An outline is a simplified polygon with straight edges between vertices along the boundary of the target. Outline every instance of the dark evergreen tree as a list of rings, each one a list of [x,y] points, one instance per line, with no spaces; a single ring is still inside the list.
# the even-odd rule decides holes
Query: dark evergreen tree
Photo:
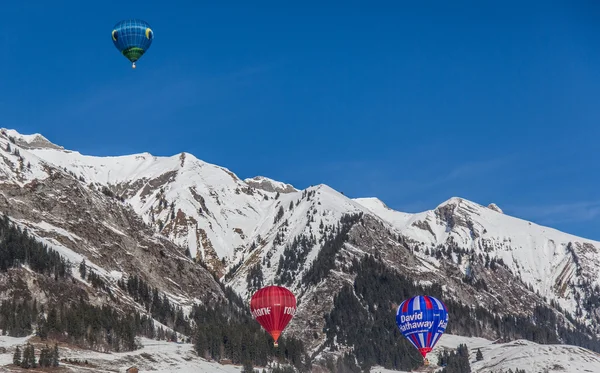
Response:
[[[59,354],[58,345],[55,343],[52,353],[51,360],[51,366],[54,367],[58,367],[60,359],[59,358]],[[87,364],[87,359],[85,363]]]
[[[476,360],[479,361],[483,360],[483,358],[484,358],[482,353],[480,349],[478,347],[476,355]]]
[[[28,342],[25,348],[24,347],[23,356],[21,362],[21,367],[27,369],[32,368],[36,368],[37,364],[35,356],[35,351],[33,345],[32,345]]]
[[[263,287],[263,281],[264,281],[261,263],[259,262],[252,266],[248,272],[246,280],[247,282],[247,290],[252,293],[259,289]]]
[[[51,356],[49,347],[46,345],[45,347],[40,350],[39,362],[39,366],[42,367],[47,367],[51,366]]]
[[[250,360],[246,360],[243,365],[242,373],[253,373],[255,372],[254,369],[252,362]]]
[[[86,277],[86,263],[84,258],[80,264],[79,268],[79,272],[82,279],[85,279]]]
[[[282,206],[281,205],[275,217],[274,218],[274,224],[278,223],[280,221],[284,214],[284,211]]]
[[[19,347],[20,346],[17,346],[13,355],[13,364],[17,366],[19,366],[21,363],[21,351]]]
[[[440,365],[444,366],[440,373],[470,373],[471,369],[469,359],[469,354],[467,346],[463,344],[458,346],[457,350],[451,353],[444,351],[443,355],[439,359]]]

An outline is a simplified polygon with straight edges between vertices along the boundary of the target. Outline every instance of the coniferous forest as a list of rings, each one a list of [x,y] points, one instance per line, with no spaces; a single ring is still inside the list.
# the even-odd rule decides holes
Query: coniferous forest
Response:
[[[138,348],[136,336],[176,341],[183,337],[193,343],[199,356],[217,360],[227,359],[248,371],[254,367],[265,367],[269,361],[291,364],[300,371],[309,371],[312,366],[302,341],[284,336],[279,340],[279,348],[274,348],[271,337],[252,319],[247,306],[233,290],[219,283],[227,298],[222,303],[194,306],[189,316],[184,316],[183,310],[137,275],[118,281],[117,286],[145,309],[146,313],[129,310],[118,310],[109,305],[94,306],[81,296],[69,302],[42,305],[33,297],[16,295],[0,302],[0,329],[9,336],[22,337],[36,331],[43,341],[50,338],[101,351],[126,351]],[[378,364],[389,369],[411,370],[423,364],[421,356],[401,334],[395,323],[396,302],[419,293],[442,297],[441,285],[421,286],[386,266],[376,257],[368,255],[359,260],[354,258],[350,271],[357,274],[353,284],[345,287],[334,297],[334,308],[325,316],[326,345],[335,350],[338,343],[354,347],[354,355],[343,354],[336,360],[330,360],[325,364],[333,372],[359,372]],[[524,338],[539,343],[568,343],[600,352],[600,342],[585,335],[584,327],[570,319],[575,326],[573,330],[564,327],[552,309],[542,304],[536,306],[532,317],[498,316],[483,307],[470,308],[447,298],[446,303],[451,321],[446,332],[468,336],[480,336],[484,327],[491,328],[499,338],[508,339]],[[56,282],[74,282],[69,263],[55,251],[35,239],[4,216],[0,220],[0,273],[23,266]],[[331,228],[319,257],[302,278],[304,284],[318,283],[334,266],[333,259],[342,246],[351,227],[361,218],[359,214],[344,217],[339,226]],[[467,347],[460,347],[456,352],[443,354],[440,358],[444,365],[444,373],[469,372]],[[83,262],[78,266],[81,277],[114,298],[114,292],[104,280]],[[259,263],[249,276],[249,288],[262,286],[262,272]],[[22,350],[19,366],[33,366],[28,350]],[[42,364],[53,364],[53,351],[46,348]],[[176,332],[154,326],[154,319]],[[289,368],[279,367],[274,372],[286,372]],[[309,246],[299,240],[296,246]],[[303,259],[290,255],[290,260]]]
[[[242,299],[229,288],[221,286],[227,298],[225,302],[209,307],[195,305],[189,317],[184,316],[181,307],[176,306],[163,294],[139,277],[134,275],[116,284],[146,310],[148,315],[132,310],[123,312],[108,305],[94,306],[81,297],[77,301],[48,305],[42,305],[28,296],[17,296],[0,302],[0,328],[7,335],[18,337],[26,336],[35,331],[44,341],[50,338],[91,349],[105,351],[127,351],[139,348],[135,338],[140,336],[173,341],[178,341],[178,334],[155,327],[153,318],[186,337],[189,342],[193,342],[199,355],[217,360],[228,359],[234,363],[249,366],[264,366],[273,359],[283,364],[290,363],[303,372],[311,367],[302,342],[292,338],[280,337],[279,348],[275,349],[271,338],[252,318]],[[69,262],[65,260],[55,251],[31,237],[28,232],[13,225],[5,215],[0,221],[0,273],[26,265],[38,274],[50,277],[55,281],[73,281]],[[113,293],[104,280],[88,267],[84,262],[79,264],[80,275],[95,287]],[[34,362],[23,354],[19,359],[19,366],[33,367]],[[45,351],[43,361],[34,364],[46,364],[47,356]],[[28,349],[19,352],[30,354]],[[282,373],[286,368],[278,368]]]
[[[445,351],[439,354],[438,359],[439,365],[444,367],[441,371],[441,373],[470,373],[471,369],[469,361],[469,352],[467,346],[461,343],[455,351],[451,352]]]
[[[70,275],[70,267],[68,261],[63,258],[55,251],[51,249],[29,236],[28,232],[12,225],[7,215],[4,215],[0,220],[0,244],[2,248],[0,251],[0,273],[5,272],[10,268],[18,267],[21,265],[28,265],[35,272],[49,276],[64,278]]]
[[[18,346],[17,346],[13,355],[13,365],[26,369],[34,369],[38,367],[46,368],[47,367],[56,367],[60,366],[58,346],[55,344],[53,348],[51,348],[47,345],[40,349],[39,359],[36,360],[35,353],[35,347],[28,342],[23,348],[23,350]]]
[[[435,297],[442,298],[442,287],[438,284],[427,286],[417,285],[410,279],[392,270],[372,255],[367,255],[360,260],[354,259],[351,271],[357,273],[353,286],[346,286],[334,297],[334,309],[325,316],[326,345],[335,348],[334,342],[353,346],[358,361],[363,369],[377,365],[390,369],[410,370],[421,364],[423,360],[416,350],[401,334],[395,322],[395,315],[399,300],[406,299],[417,294],[429,294]],[[449,333],[470,336],[480,336],[485,324],[497,333],[497,337],[508,340],[525,339],[541,344],[558,343],[560,338],[564,343],[576,345],[600,352],[600,341],[591,338],[581,331],[583,327],[577,324],[574,330],[567,329],[559,322],[553,310],[544,305],[536,306],[532,317],[498,316],[483,307],[470,308],[450,299],[444,299],[448,309],[450,322],[445,332]]]
[[[200,356],[212,358],[218,360],[224,358],[229,359],[235,364],[250,364],[254,366],[265,366],[269,360],[274,359],[282,362],[287,361],[293,365],[300,371],[310,371],[311,364],[302,342],[296,339],[283,336],[279,338],[279,348],[273,347],[273,340],[260,326],[257,322],[253,320],[242,299],[229,288],[226,287],[227,303],[216,304],[212,307],[197,305],[193,306],[191,317],[197,326],[194,339],[195,349]]]

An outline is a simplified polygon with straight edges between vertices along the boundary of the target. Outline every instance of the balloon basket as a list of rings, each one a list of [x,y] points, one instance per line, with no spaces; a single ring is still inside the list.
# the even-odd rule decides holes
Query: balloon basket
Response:
[[[278,346],[279,346],[277,342],[273,342],[275,343],[273,344],[276,349]]]

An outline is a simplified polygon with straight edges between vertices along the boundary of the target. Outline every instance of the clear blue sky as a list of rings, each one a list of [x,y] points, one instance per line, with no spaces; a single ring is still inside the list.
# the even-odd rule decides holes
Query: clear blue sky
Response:
[[[302,188],[323,182],[352,197],[376,196],[395,209],[412,212],[433,208],[451,196],[460,196],[485,205],[495,201],[506,213],[600,241],[600,100],[600,4],[596,1],[519,1],[482,5],[475,1],[399,2],[341,2],[303,1],[292,5],[279,1],[164,1],[158,6],[151,1],[36,1],[7,2],[0,13],[0,125],[26,133],[40,132],[54,142],[89,155],[117,155],[147,151],[156,155],[172,155],[185,150],[208,162],[227,167],[243,178],[262,174]],[[156,35],[152,46],[134,71],[114,47],[109,35],[116,21],[135,17],[149,21]]]

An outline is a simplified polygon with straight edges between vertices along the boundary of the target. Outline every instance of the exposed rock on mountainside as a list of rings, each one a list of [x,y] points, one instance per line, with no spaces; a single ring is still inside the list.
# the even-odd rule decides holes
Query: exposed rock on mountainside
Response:
[[[248,178],[244,180],[248,185],[254,188],[263,190],[268,192],[277,193],[290,193],[299,191],[292,186],[292,185],[274,181],[274,180],[261,176],[257,176],[253,178]]]
[[[488,209],[489,208],[497,212],[502,213],[503,213],[502,209],[501,209],[494,203],[492,203],[488,205]]]
[[[363,343],[349,332],[364,321],[356,320],[341,325],[338,318],[347,316],[339,304],[345,304],[370,322],[361,326],[379,332],[379,351],[392,351],[398,342],[393,317],[395,307],[413,292],[433,292],[454,308],[453,332],[491,338],[537,338],[536,342],[561,341],[598,349],[600,290],[600,243],[506,215],[493,203],[486,207],[456,196],[431,210],[413,214],[395,211],[376,198],[351,199],[323,184],[301,189],[260,176],[243,180],[227,169],[201,161],[187,152],[168,157],[156,157],[146,153],[114,157],[91,157],[54,145],[40,135],[23,136],[12,130],[4,130],[0,136],[0,210],[78,264],[83,259],[112,285],[122,276],[136,274],[184,306],[224,298],[222,289],[203,266],[207,267],[224,283],[231,286],[245,301],[260,286],[279,283],[293,290],[299,299],[298,312],[284,334],[301,337],[315,359],[351,350],[363,365],[390,365],[394,359],[382,352],[376,360]],[[10,286],[20,286],[13,278]]]

